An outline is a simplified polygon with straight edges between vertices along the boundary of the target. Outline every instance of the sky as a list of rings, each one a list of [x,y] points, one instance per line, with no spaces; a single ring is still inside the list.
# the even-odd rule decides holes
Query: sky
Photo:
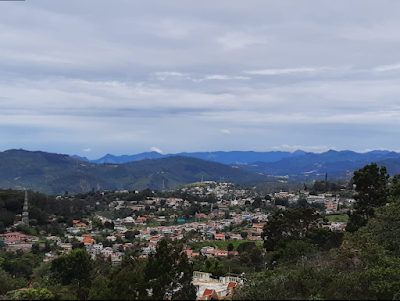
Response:
[[[400,118],[400,36],[399,1],[354,0],[350,1],[273,1],[261,0],[177,1],[86,0],[82,1],[27,0],[23,1],[0,1],[0,151],[18,148],[84,156],[95,160],[108,153],[116,155],[129,155],[150,151],[165,153],[216,151],[294,151],[298,149],[322,153],[330,149],[362,152],[375,149],[399,150]]]

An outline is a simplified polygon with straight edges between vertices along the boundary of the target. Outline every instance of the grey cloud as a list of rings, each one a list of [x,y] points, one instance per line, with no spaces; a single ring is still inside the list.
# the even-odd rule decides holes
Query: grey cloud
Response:
[[[235,1],[201,2],[171,1],[167,2],[99,1],[60,1],[38,0],[21,3],[3,3],[0,12],[0,110],[0,128],[5,147],[40,146],[27,141],[22,129],[36,129],[32,133],[33,140],[40,138],[47,150],[61,149],[53,142],[68,141],[61,146],[81,152],[90,145],[92,155],[122,150],[132,153],[147,150],[155,145],[166,152],[246,148],[251,150],[285,146],[354,148],[361,149],[374,148],[374,141],[381,147],[394,147],[391,136],[398,125],[400,108],[397,101],[400,57],[398,51],[400,22],[397,15],[400,3],[389,1],[377,3],[373,1],[330,2],[310,1]],[[295,132],[301,128],[313,142],[306,142]],[[217,129],[228,129],[236,135],[223,135]],[[353,127],[358,135],[343,136],[343,130],[350,132]],[[318,131],[314,127],[329,129],[330,136]],[[113,149],[101,140],[111,139],[115,145]],[[245,143],[236,143],[239,136]]]

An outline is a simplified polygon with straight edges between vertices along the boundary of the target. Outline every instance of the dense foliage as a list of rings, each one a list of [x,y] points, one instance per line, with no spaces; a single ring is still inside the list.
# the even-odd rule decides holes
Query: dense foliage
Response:
[[[348,232],[343,237],[341,232],[333,232],[317,226],[321,221],[316,216],[303,213],[298,210],[287,213],[277,212],[268,222],[264,228],[265,245],[273,264],[269,264],[268,268],[262,272],[248,275],[245,285],[236,291],[233,300],[333,300],[397,300],[400,296],[400,222],[399,175],[390,178],[384,167],[380,167],[373,163],[355,172],[353,182],[356,186],[356,204],[349,216]],[[295,228],[300,220],[304,225]],[[311,225],[307,220],[311,215]]]

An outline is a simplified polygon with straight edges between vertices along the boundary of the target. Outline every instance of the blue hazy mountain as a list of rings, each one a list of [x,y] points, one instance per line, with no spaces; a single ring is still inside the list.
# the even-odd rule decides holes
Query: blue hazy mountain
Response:
[[[281,151],[260,152],[248,151],[234,151],[226,152],[222,151],[210,152],[197,152],[189,153],[185,152],[174,154],[168,154],[164,155],[156,152],[148,152],[132,155],[125,155],[117,156],[110,154],[95,160],[88,160],[87,158],[81,157],[75,155],[70,157],[79,158],[85,161],[95,163],[109,163],[118,164],[137,161],[145,159],[155,159],[173,156],[181,156],[195,158],[225,164],[247,164],[258,161],[267,162],[274,162],[286,158],[301,156],[305,155],[306,152],[299,150],[292,152],[294,153]]]
[[[397,170],[395,164],[400,158],[400,154],[395,152],[385,151],[373,151],[365,153],[358,153],[351,151],[338,151],[331,150],[320,154],[310,153],[300,156],[290,158],[286,158],[273,162],[264,162],[260,161],[250,164],[241,166],[246,170],[258,172],[265,174],[279,176],[289,175],[296,176],[297,179],[306,177],[311,178],[322,178],[327,172],[331,177],[340,178],[351,177],[353,171],[373,162],[384,165],[384,161],[390,163],[387,169]]]
[[[74,158],[75,158],[83,160],[83,161],[90,162],[90,160],[88,158],[75,155],[73,155],[69,157]]]
[[[109,154],[103,157],[96,160],[90,160],[90,162],[95,163],[101,164],[102,163],[111,163],[116,164],[132,162],[139,161],[145,159],[157,159],[165,157],[165,156],[156,152],[144,152],[146,153],[142,153],[134,155],[126,155],[116,156]]]
[[[258,161],[251,163],[227,164],[187,156],[173,155],[164,155],[153,152],[135,155],[136,161],[116,164],[117,156],[107,155],[103,164],[84,161],[87,158],[72,158],[67,155],[37,151],[14,150],[0,151],[0,188],[7,188],[18,189],[25,188],[47,193],[58,194],[66,191],[73,192],[82,192],[94,189],[99,190],[107,189],[112,190],[128,189],[132,190],[149,188],[154,189],[172,189],[182,185],[202,180],[218,181],[222,178],[226,181],[252,186],[256,183],[276,180],[273,176],[288,176],[290,181],[302,181],[308,179],[318,179],[323,178],[327,172],[330,178],[351,178],[354,171],[372,162],[376,162],[381,166],[386,166],[390,176],[400,172],[400,153],[388,151],[373,151],[366,153],[358,153],[351,151],[336,151],[332,150],[319,154],[302,152],[283,154],[285,157],[277,161],[269,162]],[[224,157],[228,161],[239,158],[237,153],[251,154],[246,158],[241,158],[243,163],[260,157],[252,152],[227,152],[233,157]],[[212,158],[220,160],[226,153],[216,152],[219,156]],[[202,157],[210,154],[200,153]],[[272,160],[271,157],[259,156]],[[143,158],[147,156],[153,156],[153,158]],[[280,157],[275,154],[274,159]]]

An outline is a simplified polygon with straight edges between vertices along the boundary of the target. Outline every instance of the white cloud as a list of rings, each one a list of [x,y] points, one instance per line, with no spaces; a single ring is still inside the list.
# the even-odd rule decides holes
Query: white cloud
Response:
[[[284,144],[286,145],[276,146],[271,148],[271,149],[276,150],[293,152],[297,150],[302,150],[308,152],[320,153],[325,152],[329,150],[333,150],[337,149],[334,147],[329,147],[325,145],[306,146],[304,145],[288,145]]]
[[[400,106],[397,100],[400,90],[396,71],[400,70],[396,42],[400,41],[398,14],[400,2],[378,6],[370,0],[354,0],[351,5],[337,2],[306,5],[293,3],[256,1],[247,6],[243,1],[221,1],[210,6],[201,2],[194,4],[179,0],[153,6],[147,2],[121,1],[117,3],[105,2],[94,11],[93,0],[84,1],[71,0],[66,3],[44,0],[34,4],[28,2],[11,10],[0,10],[0,55],[6,59],[0,60],[0,137],[4,146],[17,148],[36,141],[54,148],[55,140],[60,150],[74,144],[74,151],[90,145],[93,151],[107,153],[110,148],[141,152],[154,145],[172,152],[208,150],[220,147],[229,150],[291,144],[300,148],[304,143],[304,135],[299,135],[300,129],[306,133],[306,142],[313,141],[320,146],[333,145],[360,149],[371,148],[375,145],[396,148],[395,138],[400,130]],[[220,139],[222,134],[228,135],[219,129],[232,129],[234,136],[246,140]],[[339,66],[353,66],[347,69]]]
[[[87,148],[82,150],[85,152],[91,152],[92,151],[91,148]]]
[[[225,129],[221,129],[221,133],[225,135],[231,135],[232,134],[229,130]]]
[[[387,65],[374,68],[373,71],[378,72],[383,72],[388,71],[399,70],[400,68],[400,64],[395,64],[391,65]]]
[[[156,152],[160,154],[163,154],[163,151],[160,149],[156,147],[151,147],[150,150]]]
[[[153,74],[155,74],[157,79],[162,81],[166,80],[177,79],[190,79],[189,75],[187,74],[182,73],[178,72],[157,72]]]
[[[249,77],[237,76],[219,75],[208,75],[202,80],[247,80],[252,79]]]
[[[288,68],[284,69],[268,69],[258,70],[242,71],[247,74],[266,75],[279,75],[283,74],[300,73],[313,73],[325,71],[331,69],[329,68]]]

